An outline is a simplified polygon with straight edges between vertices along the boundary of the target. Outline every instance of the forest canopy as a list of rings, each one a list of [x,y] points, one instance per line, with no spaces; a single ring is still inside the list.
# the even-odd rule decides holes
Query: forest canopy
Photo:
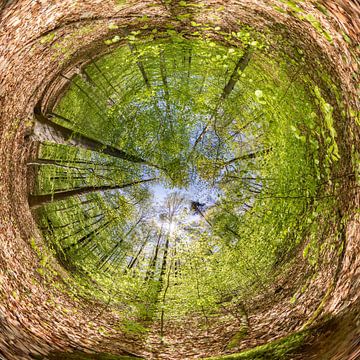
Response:
[[[224,35],[216,28],[217,33],[227,39],[185,35],[171,30],[159,36],[142,36],[136,31],[121,39],[118,35],[105,41],[112,51],[101,57],[92,59],[73,76],[62,75],[68,82],[68,88],[52,111],[37,115],[38,120],[56,133],[57,141],[42,141],[39,145],[37,159],[31,164],[36,171],[36,179],[29,201],[48,244],[62,264],[76,275],[88,295],[110,303],[122,313],[136,321],[175,319],[193,315],[207,318],[237,304],[244,304],[267,290],[281,271],[285,271],[295,251],[305,246],[303,256],[315,269],[327,247],[340,245],[322,242],[338,216],[329,210],[336,200],[334,170],[340,157],[333,117],[333,108],[325,99],[322,91],[306,72],[301,51],[296,52],[297,61],[287,56],[276,57],[269,42],[250,28],[245,27],[238,32]]]

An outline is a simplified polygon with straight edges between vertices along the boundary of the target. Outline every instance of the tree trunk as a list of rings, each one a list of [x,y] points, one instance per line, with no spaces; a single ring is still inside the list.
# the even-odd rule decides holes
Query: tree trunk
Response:
[[[161,240],[162,236],[162,232],[163,228],[161,227],[158,237],[157,244],[155,250],[154,255],[149,265],[149,268],[146,274],[145,278],[145,282],[149,280],[153,280],[155,273],[156,266],[159,250]]]
[[[59,241],[63,241],[78,234],[82,232],[83,228],[80,228],[74,233],[69,234],[57,240]],[[86,227],[91,227],[97,224],[102,221],[105,217],[104,215],[97,215],[100,216],[99,219],[98,219]]]
[[[122,239],[118,240],[118,241],[110,252],[110,254],[104,254],[100,260],[98,266],[99,269],[102,269],[107,262],[108,262],[115,253],[116,251],[125,240],[131,233],[141,221],[144,218],[140,217],[139,219],[130,229],[124,236]],[[109,267],[108,265],[107,270]]]
[[[167,261],[169,245],[169,235],[165,243],[165,247],[164,251],[163,258],[160,275],[159,278],[159,285],[160,283],[159,289],[161,289],[163,281],[163,278],[165,274],[166,270]]]
[[[160,53],[160,71],[163,84],[164,93],[164,97],[166,104],[166,118],[171,124],[170,113],[170,102],[169,104],[170,99],[168,83],[167,77],[166,64],[163,49]]]
[[[138,61],[136,63],[140,71],[146,86],[146,87],[150,89],[151,87],[151,85],[143,64],[140,60],[136,60]],[[129,41],[128,45],[133,56],[136,56],[137,51],[134,45],[130,42]]]
[[[72,249],[76,246],[82,245],[81,246],[83,247],[87,245],[91,240],[94,235],[97,235],[113,221],[113,219],[111,219],[107,221],[99,226],[98,227],[82,237],[74,243],[64,248],[65,253],[66,252]]]
[[[145,239],[145,240],[142,244],[135,257],[133,257],[131,261],[129,263],[127,268],[125,272],[127,272],[131,270],[133,268],[137,261],[139,257],[147,243],[149,238],[150,238],[150,231],[149,233]]]
[[[71,190],[67,191],[59,192],[53,194],[39,195],[29,195],[29,205],[32,209],[54,201],[58,201],[63,200],[69,197],[82,195],[87,194],[94,192],[98,192],[110,190],[114,190],[121,189],[140,184],[145,183],[152,181],[157,180],[157,178],[153,178],[149,179],[136,181],[130,183],[119,185],[111,185],[103,186],[95,187],[97,186],[84,187]]]
[[[263,149],[265,150],[260,150],[250,153],[237,157],[236,157],[225,162],[223,166],[227,166],[237,161],[244,160],[254,159],[260,156],[267,154],[272,150],[270,149]]]
[[[251,58],[252,54],[252,52],[248,50],[246,50],[244,54],[238,61],[232,73],[228,82],[224,88],[222,93],[221,98],[222,101],[226,99],[230,94],[231,93],[240,77],[240,76],[239,72],[243,72],[247,66]]]
[[[81,134],[77,133],[70,129],[56,123],[52,121],[41,112],[41,111],[38,105],[34,110],[34,114],[37,121],[44,125],[48,126],[54,129],[59,136],[66,142],[70,139],[74,139],[77,145],[88,150],[94,151],[99,153],[108,155],[125,160],[136,163],[142,163],[147,165],[156,167],[156,166],[139,157],[135,155],[129,154],[122,150],[116,148],[110,145],[103,144],[97,140],[91,138]],[[53,113],[51,115],[56,117],[67,122],[72,126],[72,121],[60,115]]]
[[[215,119],[216,120],[217,113],[221,103],[225,101],[230,94],[234,88],[239,78],[238,71],[244,71],[248,64],[252,55],[252,51],[246,50],[244,54],[238,61],[228,82],[225,86],[218,102],[212,113],[210,118],[195,141],[191,151],[188,158],[192,155],[199,143],[205,135],[211,123]]]
[[[166,295],[170,285],[170,275],[172,267],[171,264],[168,271],[168,273],[167,280],[165,289],[164,290],[162,298],[161,319],[160,317],[160,336],[163,337],[164,335],[164,324],[165,312],[164,307],[166,300]]]

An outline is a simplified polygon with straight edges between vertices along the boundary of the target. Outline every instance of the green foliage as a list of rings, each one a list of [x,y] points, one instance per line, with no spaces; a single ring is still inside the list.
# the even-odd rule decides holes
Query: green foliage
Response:
[[[208,358],[208,360],[250,360],[280,360],[291,359],[291,354],[296,350],[303,345],[308,333],[304,331],[302,332],[296,333],[289,336],[269,343],[265,345],[262,345],[238,354],[227,355],[225,356]]]
[[[50,32],[50,33],[43,37],[42,38],[40,41],[41,44],[46,44],[52,42],[56,36],[56,33],[54,32]]]
[[[325,38],[328,42],[333,43],[333,39],[330,33],[325,29],[323,27],[321,23],[313,14],[305,13],[303,8],[301,6],[301,1],[280,0],[285,4],[287,9],[292,15],[296,17],[302,21],[306,21],[321,35]],[[326,16],[328,16],[328,12],[324,6],[317,2],[316,1],[315,6]],[[285,12],[283,8],[277,7],[273,7],[279,12]]]
[[[32,194],[36,199],[48,195],[60,200],[42,203],[36,210],[38,222],[48,243],[54,247],[59,261],[73,273],[79,288],[69,281],[67,286],[78,295],[97,298],[119,310],[123,323],[122,331],[142,335],[147,331],[143,323],[155,319],[175,319],[194,314],[205,317],[220,313],[221,309],[250,299],[267,290],[281,267],[296,249],[302,248],[304,257],[314,269],[318,266],[326,247],[334,244],[324,244],[325,236],[336,228],[336,216],[331,212],[337,202],[329,185],[334,185],[333,174],[340,157],[335,127],[334,108],[324,99],[322,89],[314,86],[307,76],[297,80],[298,63],[294,60],[272,58],[263,35],[243,26],[231,33],[224,33],[220,27],[190,21],[190,26],[203,35],[180,33],[171,28],[144,37],[139,29],[122,39],[116,33],[117,25],[111,23],[108,28],[115,33],[106,43],[127,42],[128,46],[122,46],[83,69],[73,78],[69,89],[54,111],[51,121],[75,134],[70,144],[43,143],[39,149],[38,160],[33,163],[37,176]],[[301,337],[296,337],[250,354],[261,356],[267,351],[281,358]],[[156,186],[172,190],[163,202],[156,202]],[[229,346],[237,346],[246,332],[240,330]],[[295,13],[302,11],[296,3],[286,2]],[[226,44],[215,41],[210,32],[220,36]],[[207,192],[209,196],[202,207],[200,195]],[[192,7],[192,3],[180,2],[180,7]],[[45,268],[48,261],[44,257],[42,264]],[[297,292],[291,301],[295,303],[298,297]]]
[[[230,341],[227,346],[227,349],[232,350],[230,349],[236,348],[240,344],[243,339],[247,337],[248,333],[248,328],[245,326],[243,326],[230,340]]]
[[[333,42],[333,39],[330,33],[322,27],[321,23],[312,15],[311,14],[307,14],[304,18],[315,28],[318,33],[325,37],[325,39],[331,43]]]
[[[121,325],[122,330],[126,333],[128,334],[137,335],[143,335],[145,334],[150,330],[148,329],[137,322],[133,321],[125,320]]]

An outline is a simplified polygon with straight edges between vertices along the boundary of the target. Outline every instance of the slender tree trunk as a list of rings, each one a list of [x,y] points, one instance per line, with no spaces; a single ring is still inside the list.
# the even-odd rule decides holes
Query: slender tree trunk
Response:
[[[84,220],[80,219],[82,220],[78,220],[71,222],[73,223],[69,223],[57,226],[51,226],[52,231],[53,230],[55,230],[71,227],[76,224],[80,223]],[[98,214],[91,216],[87,216],[87,213],[85,216],[86,220],[94,218],[100,215],[102,214]],[[44,231],[49,229],[49,226],[45,227],[40,227],[40,229]],[[87,212],[92,210],[96,208],[96,205],[86,210]],[[48,223],[49,222],[52,220],[48,219]]]
[[[153,280],[155,273],[156,265],[158,257],[159,250],[160,244],[162,237],[162,232],[163,228],[161,227],[158,237],[157,244],[155,250],[154,255],[149,265],[149,268],[146,274],[145,278],[145,282],[149,280]]]
[[[199,135],[195,141],[189,156],[190,157],[193,153],[200,142],[207,132],[211,123],[215,121],[216,124],[216,117],[220,106],[228,97],[234,88],[236,84],[239,79],[239,71],[244,71],[248,64],[250,60],[252,55],[251,51],[247,50],[244,54],[238,61],[229,80],[228,81],[223,90],[219,100],[216,105],[216,106],[211,115],[210,119],[204,127]]]
[[[221,101],[226,100],[226,99],[230,94],[233,90],[240,77],[239,73],[244,71],[248,64],[251,58],[252,54],[252,52],[248,50],[246,50],[244,54],[238,61],[226,85],[223,90],[221,97]]]
[[[103,268],[115,253],[120,246],[123,241],[123,239],[120,239],[113,247],[109,254],[107,253],[103,254],[98,263],[98,264],[97,268],[100,270]]]
[[[120,246],[125,240],[132,232],[141,221],[142,221],[143,217],[140,217],[138,220],[129,230],[124,236],[122,239],[118,240],[117,244],[115,244],[115,245],[111,251],[110,254],[104,254],[100,260],[98,266],[99,269],[102,269],[104,266],[111,258],[115,253]]]
[[[188,68],[187,77],[188,81],[187,83],[189,87],[190,79],[191,72],[192,56],[192,48],[189,49],[188,60]]]
[[[110,219],[104,223],[98,226],[98,227],[82,237],[78,240],[72,244],[64,248],[65,253],[66,252],[72,249],[76,246],[82,245],[80,246],[85,247],[92,239],[94,235],[97,235],[113,221],[113,219]]]
[[[248,271],[252,272],[255,277],[255,278],[260,286],[265,293],[267,290],[263,283],[263,281],[257,270],[256,265],[251,259],[242,252],[240,254],[246,261],[248,265],[247,268]],[[241,241],[242,239],[240,235],[235,231],[229,227],[227,225],[225,229],[235,236],[237,239]]]
[[[82,227],[75,232],[67,235],[57,240],[59,241],[63,241],[69,238],[81,233],[83,229]],[[88,223],[87,227],[91,227],[97,224],[105,218],[105,216],[103,215],[97,215],[100,216],[99,219],[98,219],[89,225]]]
[[[94,199],[86,199],[86,200],[78,202],[74,203],[76,204],[72,204],[69,206],[61,207],[53,209],[47,209],[47,213],[51,213],[56,212],[62,211],[60,212],[66,211],[75,207],[77,207],[88,204],[96,200]]]
[[[63,200],[69,197],[78,196],[87,194],[95,192],[100,192],[104,191],[121,189],[157,180],[157,178],[153,178],[149,179],[136,181],[129,183],[120,185],[116,185],[100,186],[98,187],[94,186],[84,187],[67,191],[60,192],[52,194],[38,195],[29,195],[29,204],[31,208],[38,207],[50,202]]]
[[[106,82],[113,90],[116,94],[120,96],[120,93],[118,91],[107,77],[102,71],[96,63],[96,61],[92,59],[91,62],[94,66],[98,72],[99,72]]]
[[[98,171],[124,171],[124,168],[120,166],[116,166],[115,164],[104,164],[89,160],[90,161],[71,159],[73,160],[64,159],[58,158],[60,159],[45,159],[39,158],[34,161],[28,162],[27,165],[30,166],[42,166],[53,165],[57,167],[64,168],[74,169],[85,172],[92,172],[96,169]]]
[[[140,71],[143,78],[145,84],[148,89],[151,89],[151,84],[143,63],[139,58],[136,63]],[[154,101],[153,105],[160,119],[162,117],[165,121],[166,123],[167,118],[163,116],[163,112],[159,107],[156,101],[155,103]],[[130,42],[128,44],[131,52],[133,56],[137,56],[137,50],[135,46],[135,45]],[[160,130],[162,126],[159,126],[159,132]]]
[[[167,75],[166,64],[165,57],[163,49],[160,53],[160,71],[163,84],[165,103],[166,101],[166,119],[172,123],[170,118],[170,102],[169,104],[170,98]]]
[[[135,257],[133,257],[131,261],[130,261],[126,270],[126,272],[131,270],[135,265],[136,264],[138,259],[144,248],[148,242],[148,241],[150,237],[150,231],[145,239],[145,240],[142,244]]]
[[[263,155],[269,154],[268,153],[272,150],[270,149],[264,149],[262,150],[261,150],[250,153],[237,157],[236,157],[225,162],[223,166],[227,166],[233,163],[238,161],[245,160],[254,159]]]
[[[88,73],[85,68],[79,68],[79,73],[82,79],[92,87],[96,87],[96,83],[94,81]]]
[[[164,325],[165,311],[164,307],[165,305],[167,292],[169,288],[170,284],[170,276],[172,267],[172,263],[169,268],[167,277],[166,286],[163,293],[162,300],[161,316],[160,321],[160,336],[163,337],[164,335]]]
[[[169,245],[169,235],[166,240],[165,245],[163,257],[162,263],[161,270],[159,278],[159,288],[161,289],[163,282],[163,278],[165,274],[166,270],[167,261]]]
[[[141,163],[156,167],[155,165],[151,164],[145,160],[138,156],[129,154],[124,151],[109,145],[106,145],[96,140],[81,134],[77,133],[72,130],[61,125],[57,124],[52,121],[42,113],[39,107],[35,107],[34,113],[36,120],[45,125],[49,126],[55,130],[60,137],[64,139],[65,142],[70,139],[74,139],[76,141],[77,145],[85,149],[90,150],[103,154],[109,155],[113,157],[118,158],[132,162],[137,163]],[[52,115],[72,125],[72,121],[58,114],[52,113]]]
[[[199,298],[200,303],[202,303],[202,301],[199,282],[199,276],[198,267],[194,264],[192,260],[190,260],[190,265],[193,272],[194,274],[195,272],[195,282],[197,294],[198,300]],[[203,314],[206,324],[207,328],[209,325],[208,317],[205,310],[205,309],[203,305],[201,305],[201,310]]]
[[[139,58],[136,62],[137,65],[140,71],[143,78],[145,84],[147,88],[151,89],[151,85],[148,77],[144,66],[141,60]],[[130,42],[129,41],[128,45],[133,56],[137,56],[137,51],[135,45]]]
[[[104,116],[106,117],[106,114],[101,106],[93,99],[89,93],[80,86],[77,82],[72,79],[74,78],[69,78],[66,76],[62,74],[60,74],[60,76],[72,83],[76,88],[80,90],[81,93],[85,95],[85,97],[89,100],[90,106],[93,105],[92,107],[94,107],[95,105],[97,115],[101,118]]]

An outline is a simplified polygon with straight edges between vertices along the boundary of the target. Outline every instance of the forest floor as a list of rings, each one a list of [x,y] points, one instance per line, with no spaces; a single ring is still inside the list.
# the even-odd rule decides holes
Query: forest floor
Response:
[[[142,355],[149,359],[191,359],[237,351],[262,344],[300,329],[306,320],[318,307],[325,294],[337,265],[314,282],[302,303],[293,305],[288,302],[297,284],[302,282],[305,269],[300,266],[293,269],[284,280],[279,293],[274,287],[271,303],[265,297],[256,300],[256,304],[249,313],[250,332],[247,338],[231,351],[226,350],[226,345],[238,329],[238,324],[226,315],[222,317],[225,322],[215,321],[204,331],[201,318],[166,324],[167,335],[162,343],[159,337],[159,325],[155,323],[147,341],[128,338],[111,330],[111,325],[120,320],[110,311],[106,311],[90,326],[91,321],[98,312],[98,304],[79,301],[49,285],[49,281],[38,273],[40,261],[29,244],[30,239],[40,237],[27,205],[26,161],[30,151],[27,135],[33,119],[32,111],[46,85],[68,64],[72,55],[80,59],[86,52],[86,46],[103,38],[107,34],[109,21],[118,20],[125,23],[136,20],[139,14],[146,14],[157,23],[166,23],[169,13],[165,8],[148,6],[151,1],[130,1],[128,6],[121,9],[115,2],[93,1],[75,2],[71,0],[43,3],[39,1],[19,0],[2,12],[0,18],[0,127],[1,133],[0,154],[2,161],[0,165],[0,208],[0,356],[7,360],[29,360],[29,352],[47,354],[50,350],[69,351],[77,349],[124,354],[128,351]],[[359,306],[353,307],[359,296],[359,238],[359,222],[356,218],[348,227],[348,242],[340,278],[323,311],[336,316],[319,330],[320,337],[311,339],[296,359],[320,359],[317,354],[322,353],[322,359],[356,360],[359,356]],[[337,39],[336,31],[344,31],[353,40],[359,36],[359,25],[356,21],[356,1],[322,2],[331,14],[326,25],[332,29],[336,47],[320,40],[323,49],[333,62],[334,70],[342,80],[342,91],[347,94],[352,107],[357,109],[353,74],[358,73],[358,65],[354,59],[356,53],[349,52],[347,45]],[[273,19],[290,27],[294,19],[276,12],[262,1],[244,1],[245,7],[241,9],[237,8],[236,1],[210,1],[209,5],[225,5],[227,14],[246,12],[248,17],[260,8]],[[45,35],[58,30],[55,38],[44,41]],[[51,46],[58,40],[60,44],[67,45],[68,49]],[[99,327],[110,331],[107,335],[98,331]],[[80,45],[85,49],[82,54],[77,52]],[[348,315],[337,315],[352,308]],[[359,199],[353,199],[354,204],[359,205]],[[86,34],[82,25],[88,26]],[[305,33],[309,24],[304,24]]]

